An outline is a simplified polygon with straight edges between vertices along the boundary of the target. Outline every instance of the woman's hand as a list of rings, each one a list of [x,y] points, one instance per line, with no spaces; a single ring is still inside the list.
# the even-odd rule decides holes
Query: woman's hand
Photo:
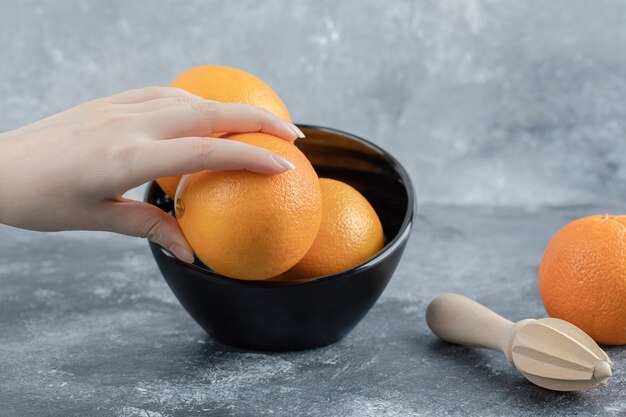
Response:
[[[261,131],[289,140],[304,136],[298,128],[267,111],[240,103],[220,103],[208,101],[177,88],[150,87],[130,91],[86,103],[13,131],[0,134],[0,223],[27,229],[46,231],[71,230],[103,230],[147,238],[168,249],[180,259],[189,262],[193,261],[192,251],[174,219],[153,205],[121,197],[126,191],[159,177],[185,174],[207,169],[247,170],[267,174],[281,173],[293,167],[289,161],[265,149],[234,141],[205,137],[215,132],[248,132]]]

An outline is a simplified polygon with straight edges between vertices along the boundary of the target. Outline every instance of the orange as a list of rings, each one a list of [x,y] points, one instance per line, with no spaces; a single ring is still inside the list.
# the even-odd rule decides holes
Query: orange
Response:
[[[179,183],[181,179],[181,176],[169,176],[165,177],[162,177],[155,180],[160,187],[167,196],[173,199],[176,193]]]
[[[545,307],[550,316],[566,320],[579,327],[600,344],[613,345],[626,344],[626,216],[598,215],[578,219],[568,224],[556,233],[547,246],[539,268],[539,291]]]
[[[180,74],[171,82],[169,86],[181,88],[206,99],[224,102],[238,102],[256,106],[270,111],[285,120],[291,121],[290,115],[286,107],[278,95],[265,83],[253,75],[241,70],[227,66],[213,65],[206,65],[192,68]],[[169,176],[155,180],[167,195],[173,199],[181,176]]]
[[[341,272],[360,264],[378,252],[383,246],[384,238],[382,225],[375,211],[368,201],[355,189],[349,185],[340,181],[322,177],[320,181],[322,200],[322,221],[317,235],[311,247],[301,261],[283,275],[280,279],[296,280],[314,278]]]
[[[294,265],[306,254],[317,234],[322,216],[322,204],[319,180],[311,164],[300,150],[288,142],[265,133],[248,133],[231,135],[230,139],[266,148],[288,158],[297,168],[280,174],[267,175],[244,171],[203,171],[184,176],[175,201],[176,216],[184,235],[199,259],[210,268],[225,276],[246,280],[262,280],[283,273]]]

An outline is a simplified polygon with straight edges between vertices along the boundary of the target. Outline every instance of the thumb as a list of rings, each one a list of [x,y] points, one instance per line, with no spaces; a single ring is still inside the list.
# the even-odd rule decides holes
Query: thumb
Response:
[[[103,220],[106,230],[131,236],[146,238],[168,250],[177,258],[186,263],[192,263],[194,259],[193,252],[186,240],[178,224],[174,218],[155,206],[142,202],[125,199],[111,202],[103,214]]]

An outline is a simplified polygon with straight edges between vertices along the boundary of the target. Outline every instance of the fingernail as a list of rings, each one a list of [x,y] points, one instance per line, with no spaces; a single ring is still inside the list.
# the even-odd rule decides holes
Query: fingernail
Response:
[[[286,125],[290,130],[294,132],[298,138],[304,138],[305,136],[303,132],[294,124],[289,122],[285,122]]]
[[[186,248],[176,244],[173,244],[168,248],[171,253],[177,258],[182,261],[190,264],[194,262],[194,257],[192,252]]]
[[[297,168],[296,167],[292,162],[287,159],[283,157],[278,155],[274,155],[273,157],[274,161],[287,170],[294,170]]]

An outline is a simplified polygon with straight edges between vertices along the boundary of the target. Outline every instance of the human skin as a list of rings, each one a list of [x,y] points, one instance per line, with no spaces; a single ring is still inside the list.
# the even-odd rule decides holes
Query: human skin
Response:
[[[265,149],[226,139],[208,138],[213,132],[265,132],[289,141],[304,136],[298,128],[267,111],[240,103],[221,103],[205,100],[181,89],[166,87],[147,87],[88,102],[15,130],[0,134],[0,223],[26,229],[42,231],[81,230],[100,230],[147,238],[167,249],[176,257],[186,262],[193,262],[193,252],[183,235],[175,219],[152,205],[122,197],[125,192],[144,183],[163,176],[182,175],[207,169],[224,170],[247,170],[264,174],[277,174],[294,168],[290,161]]]

